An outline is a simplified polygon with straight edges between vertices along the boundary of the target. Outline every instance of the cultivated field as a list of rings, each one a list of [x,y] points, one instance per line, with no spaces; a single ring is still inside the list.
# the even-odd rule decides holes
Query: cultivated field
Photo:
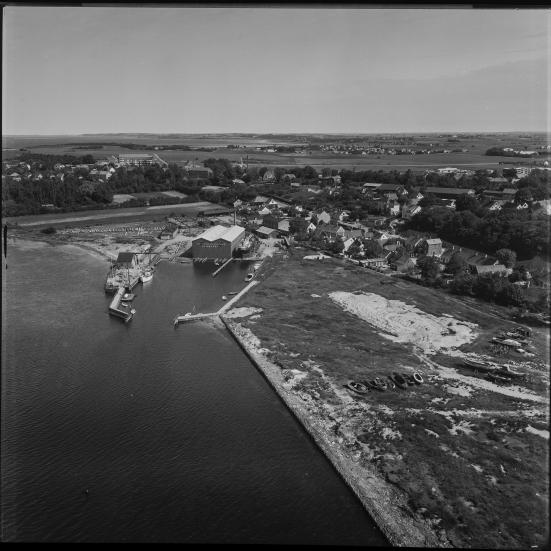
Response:
[[[405,533],[424,532],[428,543],[435,537],[440,545],[485,548],[529,548],[546,544],[548,515],[548,474],[549,342],[546,330],[536,328],[526,349],[534,355],[527,359],[516,352],[499,356],[489,341],[497,332],[519,327],[507,319],[506,310],[461,300],[435,290],[391,278],[332,259],[320,261],[302,259],[309,253],[295,249],[289,259],[274,261],[261,276],[262,282],[241,301],[230,322],[249,347],[273,365],[275,383],[284,395],[294,397],[300,415],[307,416],[333,456],[348,461],[351,477],[380,515],[383,523]],[[490,358],[526,374],[526,380],[507,387],[476,377],[460,363],[465,356]],[[351,381],[385,377],[393,371],[411,373],[421,371],[425,383],[404,389],[371,390],[365,395],[355,394],[342,386]],[[410,544],[421,541],[412,537]]]
[[[123,143],[142,144],[150,146],[185,145],[192,147],[217,148],[212,151],[200,151],[162,150],[156,151],[162,159],[170,163],[180,163],[190,160],[202,161],[208,158],[226,158],[232,161],[238,161],[242,158],[251,166],[278,166],[287,167],[311,165],[316,168],[330,167],[339,169],[378,170],[411,170],[415,172],[449,166],[468,169],[496,168],[502,162],[513,165],[532,161],[520,158],[484,156],[486,149],[495,146],[534,149],[546,143],[545,135],[500,134],[459,136],[455,138],[435,135],[418,135],[404,136],[372,135],[353,139],[362,139],[358,144],[379,145],[386,147],[438,148],[443,149],[467,149],[466,152],[407,155],[345,155],[306,149],[303,153],[286,153],[255,151],[255,147],[270,145],[301,146],[306,142],[313,144],[341,143],[347,136],[338,135],[312,136],[306,135],[293,138],[288,136],[191,135],[138,135],[122,134],[118,135],[20,137],[3,137],[3,158],[7,160],[19,156],[21,147],[35,153],[81,155],[90,154],[99,160],[121,153],[152,153],[152,150],[130,149],[124,147]],[[226,145],[245,145],[247,149],[227,149]],[[105,145],[99,148],[91,144],[114,143],[123,145]]]

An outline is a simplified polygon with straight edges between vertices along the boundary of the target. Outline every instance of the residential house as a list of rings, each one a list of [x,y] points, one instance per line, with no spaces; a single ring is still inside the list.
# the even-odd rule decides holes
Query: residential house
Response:
[[[311,222],[310,222],[306,229],[306,231],[308,235],[312,235],[316,230],[316,225],[315,225]]]
[[[496,200],[498,201],[493,201],[491,205],[488,208],[489,211],[500,211],[505,203],[507,203],[507,201],[503,200]]]
[[[267,183],[271,183],[275,182],[275,174],[273,170],[272,169],[268,169],[264,174],[262,178],[262,182],[266,184]]]
[[[264,216],[271,214],[271,210],[266,207],[263,207],[258,213],[259,215]]]
[[[278,226],[277,228],[280,235],[287,236],[290,234],[290,220],[288,219],[283,219],[285,220],[281,220],[278,222]]]
[[[470,265],[471,271],[472,269],[473,274],[478,275],[485,275],[489,274],[498,273],[504,276],[511,272],[513,270],[508,269],[502,264],[480,265],[476,264],[474,265]]]
[[[430,193],[440,198],[449,199],[449,198],[454,199],[462,195],[469,195],[474,196],[476,190],[469,188],[451,188],[429,186],[425,188],[425,193]]]
[[[273,228],[269,228],[264,226],[261,226],[255,230],[255,232],[259,237],[264,238],[272,238],[277,236],[278,232],[278,230]]]
[[[383,268],[387,266],[388,266],[387,259],[383,257],[378,257],[380,258],[373,258],[362,260],[361,263],[363,266],[371,268]]]
[[[403,218],[407,220],[412,218],[414,216],[422,211],[422,207],[419,206],[415,204],[411,205],[404,205],[402,208],[402,214],[401,212],[402,218]]]
[[[331,218],[330,214],[325,211],[322,211],[321,213],[317,215],[318,224],[319,222],[323,222],[324,224],[328,224],[331,222]]]
[[[417,248],[420,253],[428,256],[432,256],[441,257],[443,250],[442,241],[438,238],[433,238],[429,239],[423,239]]]

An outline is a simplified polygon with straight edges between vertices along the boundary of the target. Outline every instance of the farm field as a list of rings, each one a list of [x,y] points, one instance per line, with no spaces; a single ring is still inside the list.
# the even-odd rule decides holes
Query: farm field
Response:
[[[29,227],[36,228],[68,224],[72,226],[79,225],[88,225],[98,220],[107,220],[111,223],[126,222],[145,220],[162,219],[172,212],[182,216],[196,217],[199,212],[218,209],[219,205],[204,201],[193,203],[119,209],[93,210],[78,212],[46,214],[4,218],[4,222],[11,226],[16,224],[21,228]]]
[[[435,135],[387,136],[365,136],[364,143],[378,143],[386,147],[403,147],[426,148],[434,146],[450,149],[465,148],[467,152],[425,154],[421,155],[345,155],[313,150],[300,153],[288,153],[256,151],[255,147],[270,145],[304,145],[307,141],[313,144],[342,143],[348,137],[340,135],[312,136],[308,135],[292,137],[286,136],[196,135],[140,135],[122,134],[117,135],[67,136],[31,136],[3,137],[3,158],[7,160],[19,156],[21,147],[35,153],[81,155],[90,154],[99,159],[125,152],[142,153],[152,153],[152,150],[124,148],[123,143],[142,144],[150,146],[185,145],[192,147],[217,147],[212,151],[202,151],[162,150],[156,151],[162,159],[170,163],[181,163],[191,160],[203,161],[208,158],[226,158],[232,161],[239,161],[242,157],[251,166],[278,166],[287,167],[311,165],[316,168],[326,167],[347,169],[400,170],[410,169],[415,172],[422,172],[427,169],[450,166],[468,169],[496,168],[500,162],[513,165],[532,161],[524,159],[483,155],[488,148],[495,146],[533,149],[546,143],[543,135],[496,134],[492,135],[458,136],[452,144],[446,138]],[[227,149],[227,145],[245,145],[247,149]],[[106,145],[97,148],[98,143],[116,143],[122,145]],[[355,136],[354,140],[363,138]]]
[[[234,331],[268,364],[279,391],[295,400],[299,414],[307,417],[336,456],[346,459],[365,500],[398,530],[422,532],[446,546],[519,549],[544,546],[548,539],[549,339],[545,329],[535,328],[527,348],[534,356],[527,358],[514,351],[503,357],[489,342],[496,333],[519,327],[507,318],[506,310],[465,301],[436,290],[392,278],[333,259],[305,261],[308,251],[294,248],[289,258],[272,263],[260,277],[261,281],[229,314]],[[465,357],[490,359],[500,364],[507,363],[526,376],[525,380],[507,387],[476,376],[461,363]],[[405,389],[371,390],[365,395],[356,394],[343,387],[347,382],[386,377],[394,371],[423,374],[424,383]]]

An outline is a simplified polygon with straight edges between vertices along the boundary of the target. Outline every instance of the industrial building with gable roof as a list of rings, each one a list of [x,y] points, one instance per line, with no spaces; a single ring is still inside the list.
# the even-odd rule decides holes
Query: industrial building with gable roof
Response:
[[[245,228],[236,225],[228,227],[216,224],[192,240],[192,252],[193,258],[205,258],[214,259],[231,258],[235,249],[239,246],[245,235]]]

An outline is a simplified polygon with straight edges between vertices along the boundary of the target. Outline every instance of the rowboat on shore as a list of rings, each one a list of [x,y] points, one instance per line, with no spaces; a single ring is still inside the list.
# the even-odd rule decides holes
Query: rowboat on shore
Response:
[[[465,366],[470,368],[476,371],[486,372],[490,373],[495,371],[499,368],[495,365],[485,361],[479,361],[468,358],[464,358],[463,363]]]

